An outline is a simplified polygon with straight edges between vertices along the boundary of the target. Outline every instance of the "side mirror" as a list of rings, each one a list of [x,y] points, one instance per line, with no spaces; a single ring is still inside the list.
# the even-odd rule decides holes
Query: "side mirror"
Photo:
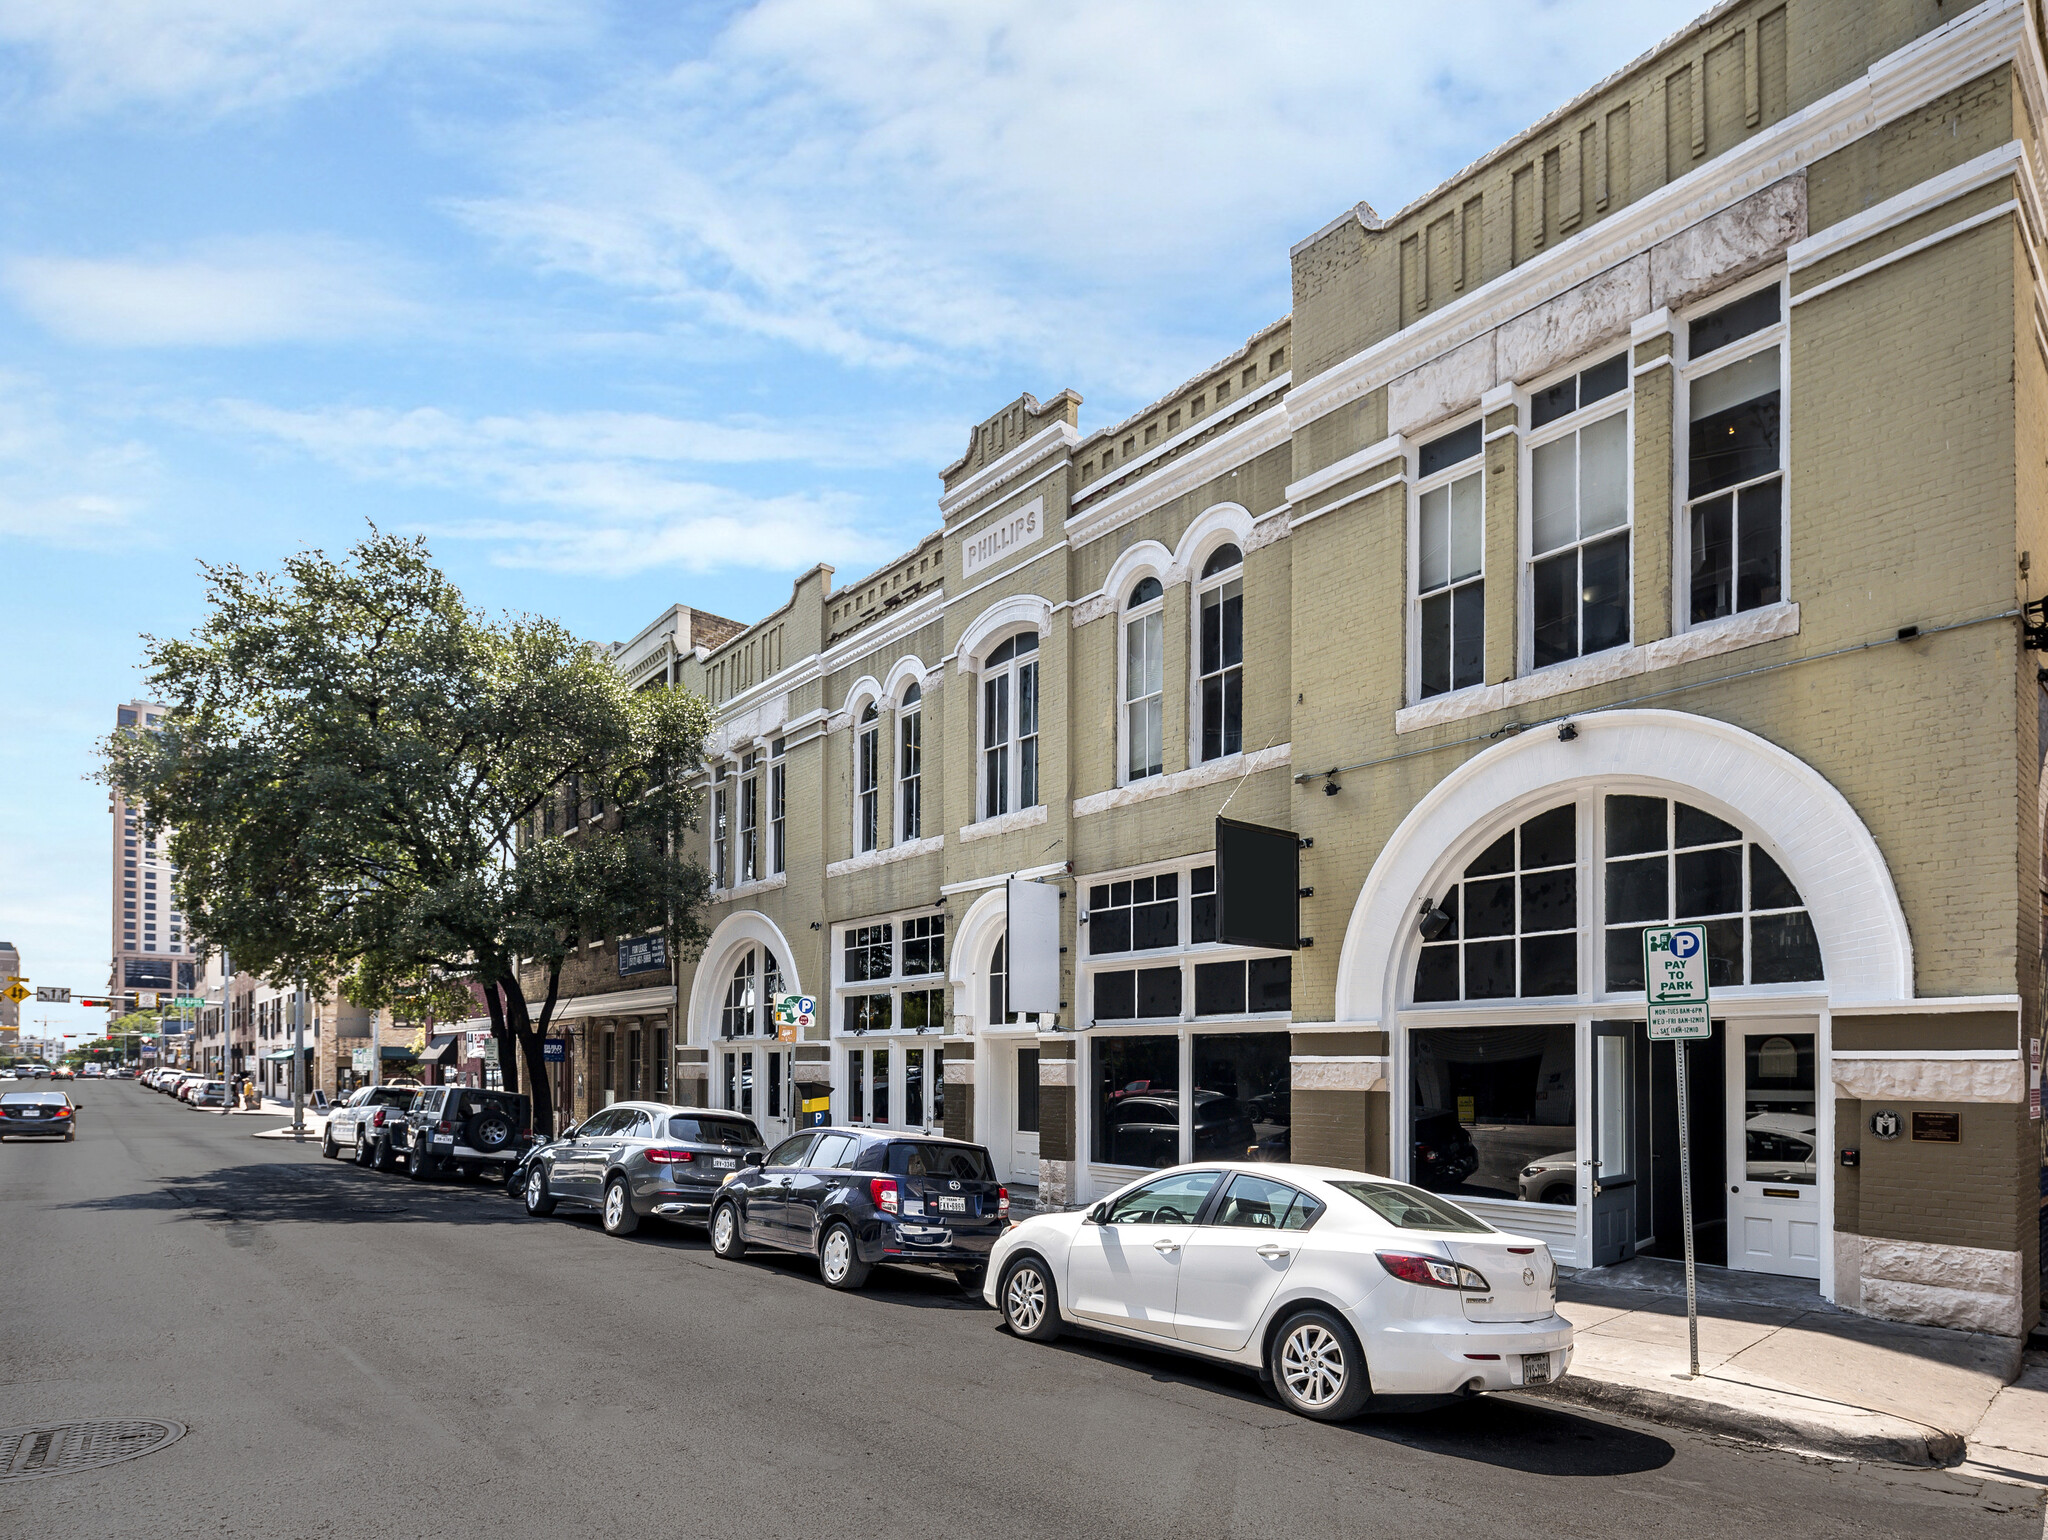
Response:
[[[564,1127],[559,1137],[565,1141],[573,1140],[577,1137],[578,1125],[570,1124]]]
[[[1092,1207],[1088,1212],[1086,1217],[1088,1222],[1099,1225],[1107,1223],[1110,1210],[1108,1202],[1104,1201]]]
[[[767,1152],[763,1150],[748,1150],[743,1157],[745,1165],[751,1168],[759,1168],[765,1166],[767,1156]]]

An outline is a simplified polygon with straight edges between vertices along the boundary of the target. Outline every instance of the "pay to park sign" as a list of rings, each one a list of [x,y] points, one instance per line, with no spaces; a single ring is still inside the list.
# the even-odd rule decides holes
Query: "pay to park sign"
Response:
[[[1644,965],[1647,1001],[1647,1030],[1649,1039],[1705,1039],[1711,1035],[1705,929],[1700,924],[1650,928],[1644,932]]]

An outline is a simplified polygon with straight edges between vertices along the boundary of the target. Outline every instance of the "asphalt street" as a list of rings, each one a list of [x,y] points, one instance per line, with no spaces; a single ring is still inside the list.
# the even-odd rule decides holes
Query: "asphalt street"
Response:
[[[588,1219],[533,1220],[495,1187],[412,1183],[248,1136],[258,1120],[194,1112],[132,1084],[79,1084],[79,1140],[0,1145],[0,1368],[9,1425],[158,1417],[190,1426],[181,1441],[121,1465],[0,1483],[0,1536],[382,1537],[1015,1536],[1131,1540],[1154,1536],[1841,1536],[2041,1540],[2039,1501],[1942,1474],[1831,1464],[1587,1415],[1518,1397],[1324,1427],[1283,1414],[1254,1381],[1142,1350],[1071,1338],[1049,1349],[1015,1340],[949,1280],[881,1270],[862,1295],[833,1294],[802,1260],[717,1262],[700,1234],[649,1224],[634,1239],[610,1240]]]

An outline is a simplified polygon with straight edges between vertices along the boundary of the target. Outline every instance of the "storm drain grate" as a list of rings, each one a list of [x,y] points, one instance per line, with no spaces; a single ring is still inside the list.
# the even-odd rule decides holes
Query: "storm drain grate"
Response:
[[[78,1472],[137,1458],[168,1446],[188,1431],[182,1423],[152,1419],[121,1420],[32,1425],[0,1429],[0,1483]]]

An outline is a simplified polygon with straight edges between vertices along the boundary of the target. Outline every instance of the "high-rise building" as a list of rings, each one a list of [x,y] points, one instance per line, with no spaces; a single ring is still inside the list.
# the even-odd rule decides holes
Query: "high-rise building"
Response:
[[[168,830],[151,825],[146,809],[131,803],[118,787],[110,795],[112,826],[110,873],[110,988],[115,991],[190,992],[202,983],[202,969],[189,944],[177,890],[177,874],[168,857]],[[155,730],[169,709],[154,702],[130,702],[117,708],[117,728]]]

